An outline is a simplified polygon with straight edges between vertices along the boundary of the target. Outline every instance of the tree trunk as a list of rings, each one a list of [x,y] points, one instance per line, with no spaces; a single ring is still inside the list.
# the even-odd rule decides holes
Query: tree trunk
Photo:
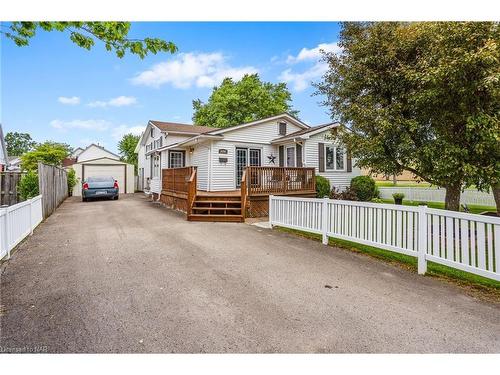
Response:
[[[396,185],[397,183],[397,178],[396,174],[393,174],[393,184]]]
[[[446,186],[445,207],[446,210],[459,211],[460,209],[460,205],[461,185],[460,184],[456,185]]]
[[[497,215],[498,216],[500,216],[500,183],[499,183],[495,185],[492,185],[492,192],[496,203]]]

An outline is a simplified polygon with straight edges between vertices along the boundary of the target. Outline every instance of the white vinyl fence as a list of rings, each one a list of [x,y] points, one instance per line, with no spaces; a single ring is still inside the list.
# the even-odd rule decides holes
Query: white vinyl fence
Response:
[[[279,226],[306,231],[323,235],[323,244],[328,244],[328,237],[333,237],[389,250],[418,258],[418,272],[424,274],[427,269],[427,260],[500,281],[500,218],[435,209],[430,209],[425,206],[418,207],[325,199],[270,196],[269,207],[269,221],[272,226]]]
[[[39,196],[17,204],[4,208],[0,208],[0,260],[5,257],[10,258],[10,252],[16,245],[33,232],[33,231],[43,219],[42,212],[42,197],[40,194]]]
[[[403,193],[405,196],[405,200],[428,202],[444,202],[446,191],[444,188],[423,188],[415,187],[417,188],[407,187],[379,187],[380,198],[387,199],[393,199],[392,194],[397,193]],[[461,193],[460,202],[464,204],[486,206],[496,206],[493,194],[470,189],[468,189]]]

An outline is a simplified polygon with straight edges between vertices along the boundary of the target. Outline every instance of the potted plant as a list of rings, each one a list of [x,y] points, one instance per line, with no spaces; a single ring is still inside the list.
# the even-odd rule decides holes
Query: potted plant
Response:
[[[403,201],[403,198],[406,196],[402,193],[396,193],[392,194],[393,198],[394,198],[395,204],[400,205],[402,205]]]

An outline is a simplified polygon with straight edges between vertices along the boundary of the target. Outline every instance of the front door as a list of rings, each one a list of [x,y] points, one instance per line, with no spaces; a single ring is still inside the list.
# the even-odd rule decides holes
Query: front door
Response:
[[[236,171],[236,187],[240,187],[244,169],[248,166],[261,166],[261,149],[252,149],[236,147],[236,161],[235,165]]]

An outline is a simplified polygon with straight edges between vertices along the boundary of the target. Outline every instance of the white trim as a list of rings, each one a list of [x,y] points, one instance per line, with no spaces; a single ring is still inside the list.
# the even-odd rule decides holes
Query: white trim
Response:
[[[346,161],[347,163],[347,158],[345,148],[341,146],[338,146],[332,143],[324,143],[325,153],[324,161],[325,165],[324,166],[325,172],[346,172],[347,170]],[[337,149],[340,148],[344,150],[342,154],[343,158],[343,169],[337,169]],[[327,168],[327,149],[332,147],[333,151],[333,168]]]

